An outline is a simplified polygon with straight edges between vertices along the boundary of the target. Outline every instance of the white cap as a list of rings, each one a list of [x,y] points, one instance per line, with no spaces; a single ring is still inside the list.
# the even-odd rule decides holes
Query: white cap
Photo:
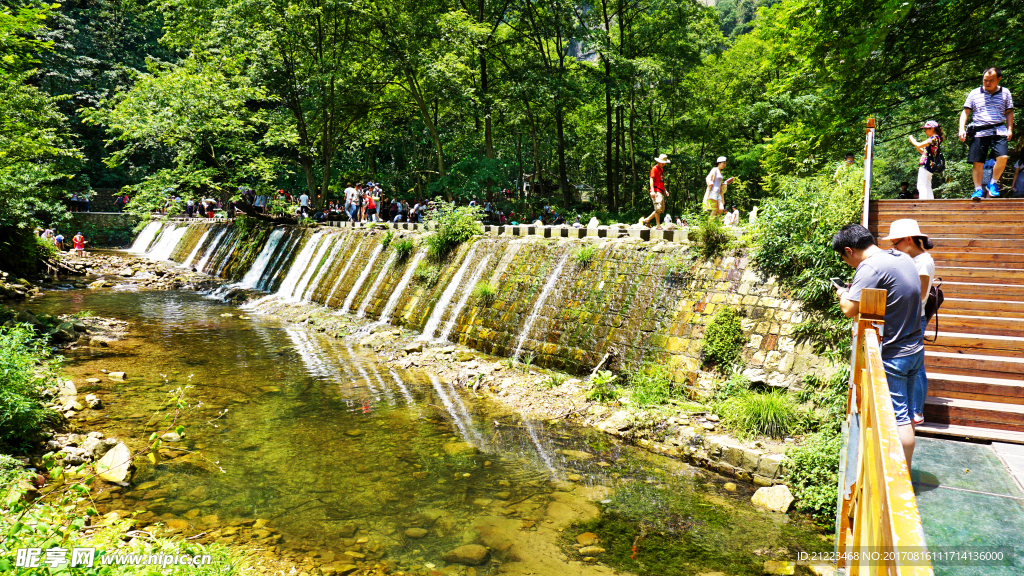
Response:
[[[727,162],[727,157],[723,156],[717,157],[716,164],[724,162]]]

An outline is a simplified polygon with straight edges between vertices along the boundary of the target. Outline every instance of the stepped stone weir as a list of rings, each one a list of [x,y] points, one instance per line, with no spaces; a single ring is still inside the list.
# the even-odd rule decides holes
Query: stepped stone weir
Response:
[[[936,262],[936,278],[941,279],[945,300],[938,314],[938,336],[935,342],[925,342],[925,363],[929,384],[924,425],[916,427],[920,432],[1024,444],[1024,247],[1024,199],[1000,199],[977,202],[969,200],[935,200],[927,201],[881,200],[870,202],[869,229],[878,237],[885,237],[893,220],[912,217],[936,245],[930,252]],[[935,337],[935,320],[929,324],[928,337]]]
[[[487,353],[507,357],[531,354],[535,365],[586,374],[607,356],[610,370],[628,370],[648,360],[668,367],[675,382],[692,386],[698,395],[704,326],[721,306],[739,308],[749,340],[742,352],[748,378],[771,386],[799,388],[808,372],[826,376],[832,365],[813,355],[809,345],[795,342],[792,327],[804,319],[799,305],[772,280],[760,279],[741,253],[707,262],[691,257],[688,244],[626,237],[573,239],[533,237],[483,236],[466,242],[441,261],[429,262],[440,270],[434,284],[413,281],[417,266],[427,258],[423,248],[401,261],[392,248],[381,245],[382,231],[357,228],[239,228],[233,223],[195,221],[182,230],[173,223],[151,222],[132,246],[145,258],[167,253],[173,261],[186,262],[199,258],[196,268],[268,293],[264,300],[318,304],[422,333],[421,339],[449,340]],[[582,245],[594,245],[595,257],[587,264],[570,263],[570,254]],[[472,295],[479,281],[495,286],[495,293],[485,301]],[[398,236],[416,239],[422,232],[398,228]],[[375,375],[367,375],[367,386],[376,386]],[[177,245],[167,246],[177,234]]]

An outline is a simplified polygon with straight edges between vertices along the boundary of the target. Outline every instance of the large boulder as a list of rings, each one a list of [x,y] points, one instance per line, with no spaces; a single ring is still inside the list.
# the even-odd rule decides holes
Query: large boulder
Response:
[[[786,513],[794,500],[794,498],[787,486],[783,485],[759,488],[753,496],[751,501],[753,505],[773,512]]]
[[[30,312],[26,310],[23,310],[16,315],[15,320],[18,323],[31,325],[35,329],[41,329],[44,327],[43,323]]]
[[[470,544],[458,547],[444,554],[443,558],[446,562],[474,566],[485,564],[489,560],[490,554],[488,550],[483,546],[476,544]]]
[[[96,470],[100,478],[107,481],[120,483],[127,481],[130,475],[130,471],[132,455],[130,450],[124,443],[118,442],[115,446],[105,453],[103,457],[96,463]]]
[[[71,322],[61,322],[50,334],[52,339],[57,342],[71,342],[76,340],[78,336],[75,331],[74,326]]]

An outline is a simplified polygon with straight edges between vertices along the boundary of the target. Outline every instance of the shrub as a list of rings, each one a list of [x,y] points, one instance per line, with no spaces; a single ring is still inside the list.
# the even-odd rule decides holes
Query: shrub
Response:
[[[485,281],[481,281],[476,284],[473,289],[472,294],[473,297],[487,304],[492,303],[497,293],[497,289],[495,285]]]
[[[845,419],[848,397],[849,367],[845,366],[826,379],[811,375],[804,376],[804,386],[797,396],[797,401],[803,403],[810,402],[813,406],[806,418],[806,425],[811,430],[819,430],[829,428],[837,429]]]
[[[694,243],[698,254],[706,260],[723,255],[730,247],[734,237],[732,231],[724,225],[723,218],[713,216],[703,216],[701,221],[689,229],[688,239]]]
[[[759,392],[749,390],[740,393],[723,402],[718,409],[725,423],[742,434],[765,435],[780,438],[797,431],[800,427],[801,417],[793,398],[783,391]]]
[[[590,264],[596,254],[596,247],[592,245],[587,245],[579,248],[574,251],[571,256],[572,260],[580,267],[585,267]]]
[[[381,237],[380,241],[381,245],[385,248],[387,248],[394,238],[394,233],[392,230],[389,230]]]
[[[560,373],[551,373],[549,377],[538,384],[538,387],[548,389],[559,387],[568,379],[567,375]]]
[[[831,248],[831,238],[843,225],[860,221],[862,172],[848,169],[837,184],[830,171],[811,177],[773,177],[768,184],[777,195],[763,203],[753,232],[754,247],[750,260],[767,276],[777,276],[781,287],[792,290],[794,298],[802,301],[807,318],[796,330],[796,340],[813,342],[819,354],[828,350],[837,351],[836,361],[849,354],[849,322],[842,314],[829,281],[831,277],[850,277],[851,271]]]
[[[430,217],[435,231],[425,239],[428,247],[428,254],[431,258],[438,259],[443,258],[462,243],[481,233],[482,229],[479,220],[482,214],[482,208],[478,206],[458,206],[438,198],[435,202],[435,209]]]
[[[738,357],[741,350],[748,340],[747,336],[743,332],[741,323],[736,313],[730,306],[721,307],[706,328],[702,348],[702,358],[706,364],[717,366],[723,371],[734,363]]]
[[[399,261],[406,259],[411,253],[414,247],[414,244],[412,240],[407,238],[402,238],[390,242],[391,247],[396,251],[396,259]]]
[[[75,312],[72,316],[79,319],[86,318],[94,317],[96,315],[94,311],[88,310],[80,310],[82,311]]]
[[[33,338],[32,331],[22,325],[7,329],[0,328],[0,445],[4,444],[18,448],[23,448],[35,441],[45,425],[55,419],[56,415],[42,405],[42,390],[56,384],[58,361],[49,358],[48,350],[43,342]]]
[[[422,260],[418,265],[414,273],[414,277],[415,281],[428,287],[434,286],[437,282],[441,274],[441,270],[439,266],[431,264]]]
[[[832,428],[805,437],[800,444],[787,450],[787,481],[797,500],[796,505],[797,509],[810,514],[824,527],[832,527],[836,511],[839,462],[843,443],[841,434],[838,429]]]
[[[615,386],[618,377],[609,371],[598,371],[590,380],[589,389],[586,395],[587,400],[602,402],[613,400],[618,397],[618,391]]]
[[[647,363],[629,377],[629,388],[630,398],[634,405],[642,407],[662,405],[675,395],[671,385],[671,375],[667,367],[661,364]]]

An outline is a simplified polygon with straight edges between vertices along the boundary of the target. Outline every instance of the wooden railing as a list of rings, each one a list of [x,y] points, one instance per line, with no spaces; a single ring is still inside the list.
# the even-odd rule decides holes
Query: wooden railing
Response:
[[[866,228],[868,227],[872,178],[875,135],[875,118],[869,118],[866,127],[866,141],[864,151],[864,186],[863,195],[862,218],[861,224]]]
[[[846,568],[846,575],[933,576],[930,564],[920,556],[926,550],[924,535],[908,468],[900,440],[881,355],[879,333],[883,325],[886,305],[886,290],[865,289],[861,293],[860,314],[854,325],[847,417],[843,427],[844,445],[840,468],[836,547],[837,568]]]

